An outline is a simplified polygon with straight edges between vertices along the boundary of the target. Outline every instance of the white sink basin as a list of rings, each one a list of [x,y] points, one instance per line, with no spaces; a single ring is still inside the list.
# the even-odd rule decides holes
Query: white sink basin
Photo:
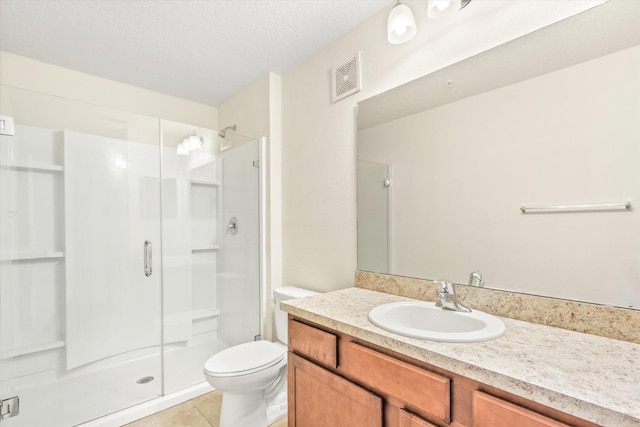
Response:
[[[408,337],[422,339],[445,342],[478,342],[491,340],[502,336],[505,332],[505,324],[498,318],[480,311],[474,310],[470,313],[465,313],[439,308],[433,302],[415,301],[404,301],[380,305],[370,311],[368,317],[371,323],[385,330]]]

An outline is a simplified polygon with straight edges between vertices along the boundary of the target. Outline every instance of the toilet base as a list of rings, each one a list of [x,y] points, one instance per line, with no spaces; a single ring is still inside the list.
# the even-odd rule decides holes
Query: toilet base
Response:
[[[220,422],[219,427],[265,427],[270,425],[286,415],[287,413],[287,365],[281,367],[278,377],[270,384],[266,388],[262,388],[254,392],[244,393],[223,392],[222,399],[222,404],[220,410]]]
[[[287,409],[288,405],[287,398],[287,384],[286,375],[284,375],[284,381],[280,381],[272,390],[266,390],[265,394],[266,410],[268,425],[270,425],[287,415]]]
[[[260,390],[250,393],[236,393],[224,392],[222,398],[222,403],[220,411],[220,422],[219,427],[266,427],[268,423],[264,394],[264,390]]]

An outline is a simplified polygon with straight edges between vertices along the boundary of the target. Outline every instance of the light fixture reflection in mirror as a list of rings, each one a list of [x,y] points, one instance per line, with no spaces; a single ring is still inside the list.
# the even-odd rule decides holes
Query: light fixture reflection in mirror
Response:
[[[461,0],[428,0],[427,3],[428,17],[431,19],[444,19],[449,18],[455,15],[461,8]]]
[[[189,155],[189,152],[185,146],[183,142],[180,142],[176,148],[176,150],[177,154],[183,156]]]
[[[194,130],[194,133],[188,137],[183,140],[182,142],[177,145],[176,151],[178,155],[189,155],[191,152],[200,150],[203,145],[203,139],[197,135]]]

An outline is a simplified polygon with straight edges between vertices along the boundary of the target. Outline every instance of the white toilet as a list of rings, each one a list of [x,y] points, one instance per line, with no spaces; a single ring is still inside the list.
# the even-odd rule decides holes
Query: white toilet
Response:
[[[204,367],[204,373],[207,380],[212,386],[223,393],[219,427],[264,427],[274,422],[286,413],[287,345],[288,341],[287,324],[287,313],[281,310],[279,305],[280,301],[299,298],[317,294],[318,293],[297,287],[282,287],[274,290],[276,335],[279,342],[271,342],[263,340],[238,345],[219,352],[207,360]]]

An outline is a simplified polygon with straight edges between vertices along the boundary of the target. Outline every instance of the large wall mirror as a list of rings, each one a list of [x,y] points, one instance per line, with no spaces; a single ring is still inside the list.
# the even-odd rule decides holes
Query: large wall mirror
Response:
[[[559,298],[640,309],[640,2],[612,1],[359,103],[357,146],[358,231],[358,270],[468,284],[471,272],[480,272],[486,287]]]

